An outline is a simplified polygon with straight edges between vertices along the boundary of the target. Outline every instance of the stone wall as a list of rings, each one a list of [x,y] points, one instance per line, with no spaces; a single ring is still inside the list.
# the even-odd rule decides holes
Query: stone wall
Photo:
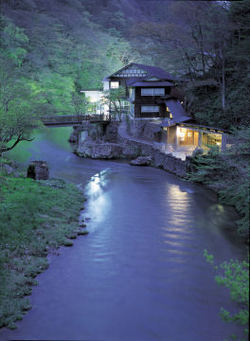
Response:
[[[155,123],[151,120],[152,121],[148,120],[143,119],[145,120],[135,120],[130,122],[130,134],[135,137],[142,138],[149,141],[153,141],[160,142],[162,139],[162,130],[159,124]]]
[[[80,133],[86,135],[85,139],[78,138],[78,143],[74,152],[81,157],[87,157],[95,159],[124,159],[129,160],[134,159],[140,156],[147,156],[151,158],[151,166],[156,167],[175,174],[180,177],[185,177],[189,167],[189,160],[184,161],[175,157],[171,154],[166,154],[157,149],[157,143],[146,141],[148,140],[139,140],[132,136],[127,136],[125,137],[118,134],[118,130],[119,122],[112,122],[102,134],[100,127],[98,129],[93,127],[89,131],[91,136],[87,135],[86,132],[87,131]],[[154,125],[151,130],[149,126],[140,124],[140,127],[137,133],[140,134],[144,131],[144,135],[147,130],[147,136],[154,132]],[[98,133],[93,134],[93,130]]]

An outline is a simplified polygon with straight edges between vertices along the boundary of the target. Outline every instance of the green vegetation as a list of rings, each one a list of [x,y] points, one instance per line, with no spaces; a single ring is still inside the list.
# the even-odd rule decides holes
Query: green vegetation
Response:
[[[121,121],[122,115],[125,111],[123,108],[122,103],[125,99],[126,97],[126,93],[125,88],[121,87],[117,89],[112,89],[104,93],[104,102],[111,105],[111,109],[118,118],[120,122]]]
[[[6,326],[9,328],[15,328],[15,321],[20,320],[25,312],[31,308],[29,302],[26,296],[31,294],[31,286],[36,285],[35,276],[47,268],[48,264],[46,256],[51,249],[55,249],[62,245],[69,246],[73,245],[72,239],[77,237],[79,226],[78,219],[83,200],[82,194],[72,184],[67,184],[61,180],[35,181],[31,179],[0,176],[0,214],[1,218],[0,235],[0,327]]]
[[[204,255],[208,263],[213,264],[217,274],[215,279],[218,284],[224,286],[229,289],[231,299],[235,302],[237,302],[239,307],[237,312],[230,312],[223,308],[221,308],[221,315],[223,319],[227,322],[232,322],[242,326],[244,329],[244,333],[247,339],[248,334],[249,316],[249,263],[245,261],[231,260],[228,262],[224,262],[218,266],[219,265],[214,265],[214,258],[212,254],[208,254],[207,250],[204,250]],[[236,336],[233,337],[236,339]]]
[[[231,148],[222,154],[213,149],[207,155],[196,155],[192,162],[192,174],[188,177],[193,181],[203,183],[217,191],[222,202],[236,207],[241,217],[238,223],[238,231],[247,237],[249,220],[249,128],[249,91],[250,1],[193,1],[125,0],[40,0],[5,1],[1,2],[0,33],[0,154],[17,146],[20,141],[30,141],[33,128],[39,126],[40,116],[67,114],[78,114],[85,111],[89,104],[79,91],[85,89],[101,89],[102,79],[130,62],[144,63],[161,67],[183,79],[182,85],[187,113],[191,113],[198,123],[233,131]],[[0,180],[1,188],[0,197],[1,229],[1,240],[0,269],[3,280],[0,289],[3,310],[0,319],[0,325],[13,326],[14,321],[22,316],[22,311],[30,307],[23,296],[29,292],[28,284],[34,282],[32,275],[46,267],[45,257],[48,248],[72,244],[71,240],[65,242],[65,236],[74,230],[74,215],[78,209],[78,200],[68,204],[76,194],[71,186],[65,185],[67,190],[44,186],[31,180],[8,178],[1,176]],[[10,291],[3,286],[11,279]],[[228,262],[228,270],[234,268],[233,263]],[[237,280],[234,287],[242,288]],[[12,304],[7,305],[10,296]]]
[[[188,177],[190,180],[207,185],[218,193],[220,201],[225,204],[234,206],[240,215],[240,219],[238,222],[238,232],[242,235],[247,238],[249,237],[249,180],[250,168],[249,164],[250,150],[250,128],[238,131],[231,138],[233,144],[227,151],[220,153],[218,149],[212,149],[206,154],[198,154],[193,158],[191,160],[191,171]]]

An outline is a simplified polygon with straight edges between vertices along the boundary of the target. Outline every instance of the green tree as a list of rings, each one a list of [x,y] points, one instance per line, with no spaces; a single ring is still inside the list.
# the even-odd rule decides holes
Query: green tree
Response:
[[[1,32],[0,61],[1,65],[0,74],[0,154],[1,154],[12,149],[20,142],[24,140],[30,140],[30,134],[37,122],[36,116],[32,106],[34,97],[29,82],[24,76],[26,68],[24,64],[24,59],[27,53],[26,48],[28,41],[28,39],[21,29],[2,17],[1,20]]]
[[[122,114],[125,114],[123,103],[126,97],[126,92],[125,88],[121,87],[117,88],[119,89],[111,89],[107,91],[105,91],[104,98],[104,103],[108,104],[110,108],[111,113],[114,114],[121,122]]]

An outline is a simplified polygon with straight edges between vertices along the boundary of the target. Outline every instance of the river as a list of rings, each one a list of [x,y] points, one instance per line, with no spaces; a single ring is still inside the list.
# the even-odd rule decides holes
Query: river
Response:
[[[84,215],[88,220],[89,235],[77,239],[72,248],[60,248],[60,256],[54,255],[49,257],[51,267],[38,277],[39,285],[33,288],[31,299],[32,309],[18,325],[18,329],[14,331],[0,330],[0,340],[85,340],[108,341],[201,341],[221,341],[236,329],[220,320],[219,311],[222,306],[229,309],[235,309],[227,291],[215,283],[213,270],[203,257],[203,250],[206,249],[215,256],[216,261],[220,262],[242,256],[241,248],[234,235],[227,232],[227,228],[234,224],[235,214],[231,209],[217,204],[214,194],[200,186],[183,181],[172,175],[158,169],[143,167],[132,167],[126,163],[83,159],[79,158],[72,153],[67,141],[70,132],[69,128],[47,128],[38,134],[34,141],[18,147],[11,155],[26,165],[29,159],[48,160],[51,177],[59,177],[75,183],[85,189],[87,200]]]

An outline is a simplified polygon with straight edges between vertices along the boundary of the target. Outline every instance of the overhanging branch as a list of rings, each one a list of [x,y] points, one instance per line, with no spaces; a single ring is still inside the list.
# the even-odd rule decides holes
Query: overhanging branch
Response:
[[[24,141],[28,141],[30,142],[34,140],[34,138],[29,138],[31,139],[26,138],[21,135],[19,135],[16,140],[12,145],[13,146],[2,148],[0,150],[0,154],[6,152],[7,152],[13,149],[19,142]]]

